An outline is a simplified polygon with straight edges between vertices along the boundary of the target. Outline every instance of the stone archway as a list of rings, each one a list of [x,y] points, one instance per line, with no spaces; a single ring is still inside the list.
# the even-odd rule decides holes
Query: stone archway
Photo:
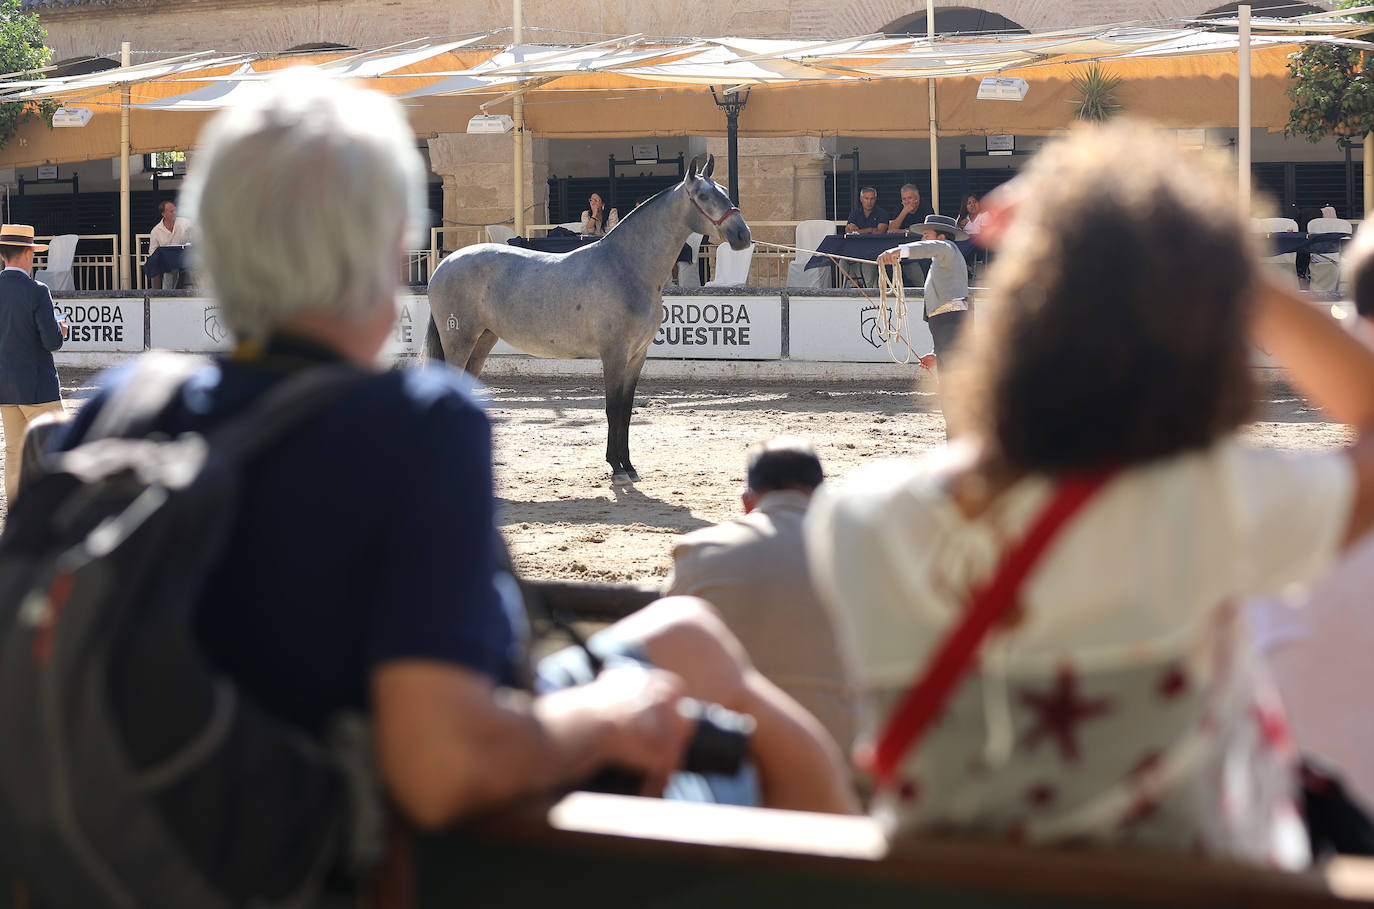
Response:
[[[967,34],[972,35],[993,33],[1004,34],[1027,34],[1029,30],[1008,17],[981,8],[956,6],[943,8],[935,10],[934,23],[936,34]],[[920,11],[893,21],[881,29],[882,33],[890,35],[908,34],[923,35],[927,32],[925,11]]]
[[[52,68],[47,74],[47,78],[53,78],[83,75],[102,71],[118,67],[119,61],[103,57],[75,57],[52,64]]]
[[[359,48],[348,45],[330,42],[312,42],[294,46],[283,51],[283,55],[317,53],[340,51],[355,51]]]
[[[1293,0],[1244,0],[1252,9],[1252,15],[1262,16],[1269,15],[1283,18],[1325,12],[1324,7],[1309,3],[1293,2]],[[1236,16],[1240,2],[1231,2],[1206,11],[1199,18]]]

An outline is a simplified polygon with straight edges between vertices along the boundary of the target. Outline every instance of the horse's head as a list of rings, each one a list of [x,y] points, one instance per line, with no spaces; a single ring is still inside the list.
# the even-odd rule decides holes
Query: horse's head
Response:
[[[727,242],[734,250],[743,250],[751,244],[751,232],[740,211],[730,200],[726,192],[711,179],[714,167],[714,155],[698,155],[693,158],[683,183],[691,204],[688,219],[692,230],[711,237],[717,241]]]

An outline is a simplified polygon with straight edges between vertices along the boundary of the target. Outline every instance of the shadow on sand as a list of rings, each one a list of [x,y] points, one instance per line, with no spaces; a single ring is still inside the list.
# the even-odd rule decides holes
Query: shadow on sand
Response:
[[[593,496],[542,501],[523,501],[497,497],[497,517],[500,527],[522,523],[543,524],[565,523],[576,524],[637,524],[685,532],[713,524],[694,515],[688,507],[648,496],[632,485],[612,487],[614,500]]]

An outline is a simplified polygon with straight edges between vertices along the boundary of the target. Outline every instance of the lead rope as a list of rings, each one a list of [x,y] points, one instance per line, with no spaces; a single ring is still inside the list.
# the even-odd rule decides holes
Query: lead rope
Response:
[[[892,281],[887,265],[878,267],[878,297],[876,302],[840,263],[845,262],[873,264],[871,260],[862,259],[762,241],[754,241],[755,245],[799,254],[820,255],[832,261],[838,270],[867,301],[875,306],[875,334],[883,341],[893,362],[903,366],[920,359],[910,344],[908,309],[902,280]],[[900,265],[892,269],[900,275]]]

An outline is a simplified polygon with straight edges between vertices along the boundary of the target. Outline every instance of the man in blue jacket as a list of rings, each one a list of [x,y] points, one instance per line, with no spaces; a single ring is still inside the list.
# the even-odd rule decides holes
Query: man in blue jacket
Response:
[[[61,348],[68,332],[66,321],[59,322],[49,288],[30,277],[35,252],[46,250],[47,246],[34,243],[34,227],[27,225],[4,225],[0,230],[0,256],[6,265],[0,275],[0,410],[5,440],[5,487],[8,500],[12,502],[18,488],[22,446],[25,432],[30,422],[43,413],[62,410],[57,374],[51,352]]]

